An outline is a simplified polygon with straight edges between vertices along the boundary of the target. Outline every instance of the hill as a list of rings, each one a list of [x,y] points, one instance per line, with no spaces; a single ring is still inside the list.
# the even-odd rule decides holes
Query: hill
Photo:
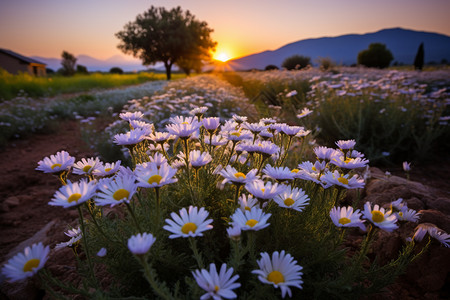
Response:
[[[373,33],[359,34],[351,34],[334,37],[327,37],[312,39],[307,39],[288,44],[274,51],[266,51],[239,58],[230,61],[230,65],[239,70],[258,69],[264,69],[267,65],[272,64],[280,67],[284,59],[295,54],[309,56],[314,64],[316,58],[323,57],[329,57],[338,64],[349,65],[356,63],[358,53],[363,50],[368,48],[369,44],[377,42],[384,43],[393,54],[394,58],[393,62],[397,62],[403,64],[412,64],[420,43],[424,42],[425,56],[425,63],[434,62],[438,63],[445,59],[450,62],[450,37],[442,34],[410,30],[399,28],[393,28],[391,29],[384,29]]]

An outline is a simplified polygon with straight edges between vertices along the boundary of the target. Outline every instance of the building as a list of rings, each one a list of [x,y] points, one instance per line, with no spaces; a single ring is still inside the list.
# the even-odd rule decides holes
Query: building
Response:
[[[25,56],[19,54],[12,51],[0,48],[0,67],[12,74],[16,74],[20,72],[28,73],[32,75],[39,76],[46,76],[46,64]]]

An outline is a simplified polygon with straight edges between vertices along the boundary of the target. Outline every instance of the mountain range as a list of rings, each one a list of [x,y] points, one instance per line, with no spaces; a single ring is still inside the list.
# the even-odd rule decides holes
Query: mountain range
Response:
[[[359,52],[368,48],[369,44],[378,42],[385,44],[387,48],[391,51],[394,57],[393,62],[412,65],[420,43],[424,43],[425,63],[434,62],[439,63],[444,59],[450,62],[450,36],[436,33],[417,31],[399,28],[392,28],[390,29],[384,29],[373,33],[359,34],[351,34],[334,37],[326,37],[311,39],[306,39],[291,43],[272,51],[266,51],[250,55],[229,61],[229,65],[236,70],[263,69],[268,65],[275,65],[280,67],[284,59],[293,55],[301,55],[310,57],[313,65],[319,57],[326,57],[330,58],[337,64],[349,65],[356,64],[357,60],[357,56]]]
[[[274,65],[281,67],[282,62],[288,57],[296,54],[310,57],[313,65],[319,57],[328,57],[338,64],[349,65],[356,64],[357,56],[360,51],[368,48],[369,44],[377,42],[385,44],[395,57],[393,61],[402,64],[412,64],[419,46],[423,41],[425,52],[425,63],[433,62],[439,63],[444,59],[450,62],[450,36],[436,33],[417,31],[399,28],[392,28],[378,31],[373,33],[359,34],[350,34],[333,37],[326,37],[300,40],[286,45],[272,51],[265,51],[228,61],[229,65],[236,70],[263,69],[268,65]],[[113,67],[119,67],[126,72],[145,70],[149,68],[142,65],[138,59],[128,59],[121,55],[117,55],[105,60],[96,59],[87,55],[78,55],[76,63],[87,67],[89,72],[98,71],[107,72]],[[61,67],[61,59],[32,56],[32,58],[42,62],[55,71]],[[164,70],[163,63],[158,63],[151,69]]]
[[[76,57],[77,59],[76,64],[85,66],[89,72],[99,71],[103,72],[107,72],[113,67],[117,67],[121,68],[124,72],[131,72],[145,70],[149,68],[144,66],[143,66],[140,60],[134,59],[128,59],[120,55],[116,55],[104,60],[97,59],[87,55],[80,55]],[[61,58],[48,58],[37,56],[32,56],[32,58],[41,62],[47,64],[47,68],[53,69],[55,71],[62,67],[61,64]],[[154,69],[160,69],[163,64],[157,64],[151,67]]]

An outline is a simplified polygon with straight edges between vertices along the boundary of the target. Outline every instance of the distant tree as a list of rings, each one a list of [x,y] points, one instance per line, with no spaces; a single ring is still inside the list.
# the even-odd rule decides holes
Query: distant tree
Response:
[[[441,60],[441,64],[444,65],[448,65],[448,60],[444,58]]]
[[[279,70],[278,66],[271,64],[269,66],[268,64],[265,68],[265,71],[275,70]]]
[[[109,73],[116,74],[123,74],[123,70],[121,68],[117,67],[112,67],[109,71]]]
[[[116,36],[121,42],[118,47],[125,53],[130,53],[142,60],[144,65],[149,65],[160,61],[164,63],[167,79],[171,79],[171,70],[173,65],[179,63],[185,66],[184,60],[194,60],[198,62],[211,59],[211,50],[214,50],[216,43],[211,39],[210,35],[213,30],[209,28],[206,22],[198,21],[189,11],[183,12],[180,7],[173,8],[169,11],[162,7],[157,8],[152,5],[149,10],[136,17],[136,20],[125,25],[123,30],[117,33]]]
[[[319,65],[321,70],[326,71],[331,69],[335,67],[336,64],[334,62],[331,58],[327,57],[319,57],[317,60],[317,61]]]
[[[75,74],[75,65],[77,60],[75,56],[72,54],[66,51],[63,51],[62,54],[62,59],[61,63],[62,67],[62,74],[67,76],[71,76]]]
[[[310,63],[310,57],[303,56],[299,55],[294,55],[285,59],[282,64],[282,67],[287,69],[288,70],[301,69],[307,67]]]
[[[393,60],[393,56],[390,50],[386,48],[386,45],[381,43],[370,43],[369,48],[360,52],[359,53],[357,58],[358,64],[363,65],[367,67],[381,68],[385,68],[389,66],[390,62]]]
[[[424,45],[422,42],[419,46],[418,50],[416,54],[414,62],[414,66],[416,70],[422,70],[424,65]]]
[[[54,70],[50,68],[46,68],[46,73],[49,74],[53,74],[56,72]]]
[[[190,75],[193,70],[197,73],[201,73],[202,68],[203,64],[202,60],[197,57],[193,57],[189,58],[181,57],[176,64],[188,77]]]
[[[86,66],[81,65],[77,65],[76,68],[76,73],[83,74],[89,74],[89,73]]]

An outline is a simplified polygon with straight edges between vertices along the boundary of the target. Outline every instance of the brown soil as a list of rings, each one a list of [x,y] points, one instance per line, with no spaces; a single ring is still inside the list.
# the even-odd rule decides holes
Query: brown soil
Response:
[[[93,150],[89,149],[81,139],[80,126],[77,121],[66,121],[60,123],[58,129],[51,134],[35,134],[28,138],[11,142],[6,148],[0,151],[2,166],[0,170],[0,263],[4,263],[10,253],[17,245],[33,236],[53,220],[55,224],[76,224],[77,215],[76,211],[47,205],[54,193],[60,186],[58,178],[35,170],[38,161],[58,151],[65,150],[78,160],[84,157],[90,157],[94,156]],[[450,189],[450,183],[448,179],[449,161],[438,164],[414,167],[411,173],[411,179],[436,188],[439,192],[448,197]],[[57,242],[68,240],[62,233],[67,228],[61,228],[50,231],[55,235],[48,240],[52,249]],[[70,251],[63,251],[56,253],[52,260],[58,260],[62,262],[70,260]],[[403,177],[405,176],[401,168],[388,170],[393,174]],[[395,289],[411,289],[405,282],[395,285]],[[59,263],[49,261],[50,265]],[[397,296],[403,293],[397,291]]]

